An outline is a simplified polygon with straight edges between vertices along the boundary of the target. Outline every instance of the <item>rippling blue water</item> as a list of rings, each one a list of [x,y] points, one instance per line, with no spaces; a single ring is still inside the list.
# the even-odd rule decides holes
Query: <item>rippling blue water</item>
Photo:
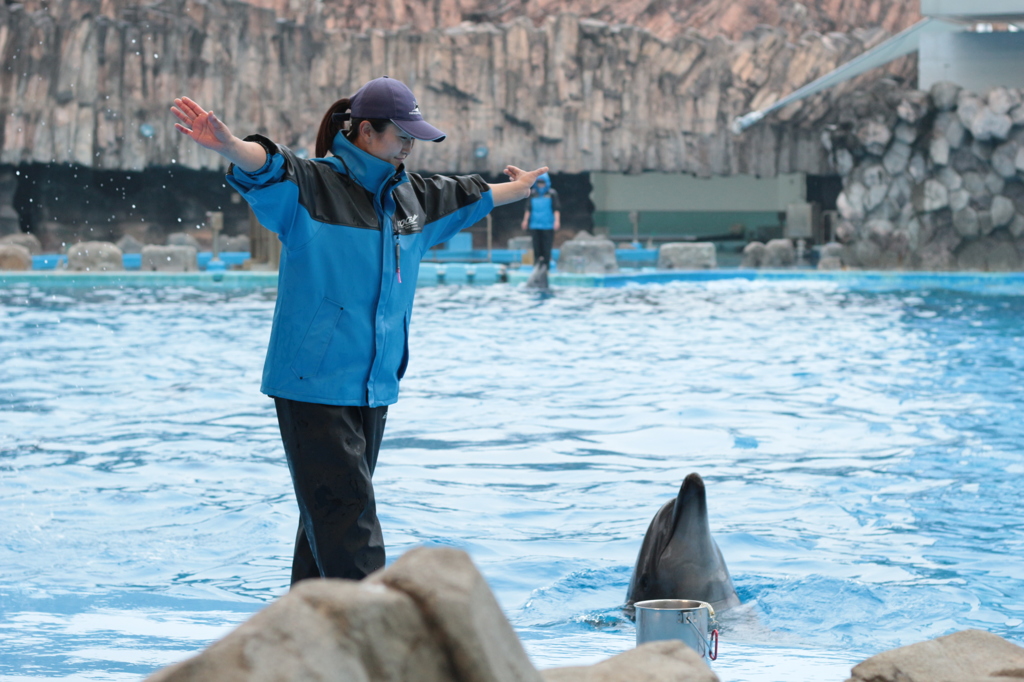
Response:
[[[706,477],[713,528],[746,606],[726,615],[717,672],[723,680],[842,681],[852,664],[876,652],[965,628],[983,628],[1024,645],[1024,525],[1021,520],[1024,298],[945,292],[855,293],[828,284],[721,282],[605,290],[566,289],[546,298],[509,286],[425,289],[418,294],[409,375],[390,417],[375,483],[391,559],[418,543],[465,548],[482,569],[538,667],[595,661],[633,646],[634,628],[619,612],[639,543],[651,517],[691,470]],[[0,679],[129,680],[189,655],[218,638],[286,590],[296,514],[271,402],[257,391],[273,304],[273,291],[221,293],[187,290],[59,292],[23,288],[0,292]]]

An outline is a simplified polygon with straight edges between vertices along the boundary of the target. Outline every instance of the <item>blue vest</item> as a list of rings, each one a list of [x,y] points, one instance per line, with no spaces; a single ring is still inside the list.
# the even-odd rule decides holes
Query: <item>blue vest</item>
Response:
[[[549,190],[547,194],[541,195],[534,194],[530,199],[530,210],[529,229],[554,230],[554,218],[553,201]]]
[[[261,390],[268,395],[300,401],[336,405],[386,406],[395,402],[408,362],[408,335],[419,264],[426,251],[484,217],[493,207],[492,192],[479,176],[425,178],[404,171],[357,148],[339,132],[329,158],[305,160],[261,137],[252,135],[271,151],[264,167],[251,174],[232,167],[226,179],[249,202],[261,224],[278,235],[282,245],[277,298]]]

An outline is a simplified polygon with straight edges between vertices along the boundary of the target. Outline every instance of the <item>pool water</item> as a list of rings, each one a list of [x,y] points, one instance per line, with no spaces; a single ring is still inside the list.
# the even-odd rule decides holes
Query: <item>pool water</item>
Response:
[[[417,293],[409,373],[391,413],[375,482],[390,561],[416,544],[455,546],[468,551],[486,577],[538,668],[593,662],[632,648],[636,630],[619,610],[646,524],[692,470],[707,482],[711,524],[745,605],[724,615],[720,659],[712,665],[723,681],[844,681],[852,664],[878,652],[967,628],[981,628],[1024,645],[1024,538],[1020,486],[1024,469],[1024,297],[930,291],[856,293],[831,284],[727,281],[608,289],[563,289],[545,297],[512,286],[432,288]],[[274,290],[217,292],[182,289],[69,291],[15,287],[0,292],[0,680],[133,680],[202,649],[286,591],[296,513],[271,401],[257,392],[274,300]]]

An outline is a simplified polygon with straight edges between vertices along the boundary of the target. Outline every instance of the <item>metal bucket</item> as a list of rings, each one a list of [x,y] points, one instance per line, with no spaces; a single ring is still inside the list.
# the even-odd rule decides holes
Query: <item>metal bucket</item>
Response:
[[[703,657],[716,661],[718,653],[718,630],[711,627],[714,619],[714,610],[708,603],[694,600],[672,599],[639,601],[634,604],[636,621],[636,641],[637,645],[652,641],[665,640],[680,640]]]

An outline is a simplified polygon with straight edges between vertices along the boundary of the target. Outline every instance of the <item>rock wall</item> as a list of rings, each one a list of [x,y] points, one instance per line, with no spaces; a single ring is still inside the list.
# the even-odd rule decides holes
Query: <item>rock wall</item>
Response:
[[[965,91],[950,83],[938,83],[929,91],[895,91],[877,99],[861,119],[834,130],[829,140],[835,167],[844,177],[844,189],[837,202],[842,221],[837,227],[837,238],[845,244],[841,255],[842,265],[867,268],[958,269],[996,271],[1021,270],[1024,250],[1024,92],[999,87],[981,95]]]
[[[665,40],[669,40],[691,29],[706,37],[725,36],[736,40],[762,24],[783,28],[790,40],[797,40],[808,31],[826,32],[848,32],[859,27],[880,27],[892,32],[902,30],[920,19],[917,2],[888,2],[884,0],[810,0],[790,3],[777,0],[528,0],[514,3],[497,0],[400,0],[384,3],[366,3],[359,0],[253,0],[252,4],[274,10],[277,16],[294,20],[316,20],[329,29],[344,28],[364,32],[374,29],[415,27],[418,31],[453,27],[467,21],[501,23],[525,16],[538,26],[548,17],[566,12],[610,23],[638,26]]]
[[[412,84],[429,119],[454,135],[442,145],[420,144],[412,159],[418,170],[497,173],[507,163],[528,166],[544,163],[561,172],[657,170],[701,175],[751,173],[766,176],[789,171],[827,172],[828,163],[819,138],[823,126],[837,119],[837,98],[880,76],[877,72],[794,106],[738,138],[727,131],[733,117],[768,104],[887,37],[885,28],[859,29],[846,34],[808,33],[791,43],[785,29],[761,27],[735,41],[689,30],[666,41],[643,29],[609,24],[568,14],[546,18],[538,27],[525,16],[502,25],[479,23],[422,32],[406,29],[360,33],[325,29],[322,20],[278,20],[275,11],[229,0],[164,0],[144,6],[101,0],[64,0],[42,5],[0,5],[0,117],[0,164],[69,164],[102,169],[138,170],[151,166],[182,166],[194,169],[222,168],[220,158],[193,145],[174,131],[167,110],[174,95],[187,94],[215,111],[239,133],[261,132],[295,149],[310,151],[322,111],[337,97],[348,95],[369,78],[386,73]],[[888,67],[898,80],[912,79],[914,61],[905,59]]]

